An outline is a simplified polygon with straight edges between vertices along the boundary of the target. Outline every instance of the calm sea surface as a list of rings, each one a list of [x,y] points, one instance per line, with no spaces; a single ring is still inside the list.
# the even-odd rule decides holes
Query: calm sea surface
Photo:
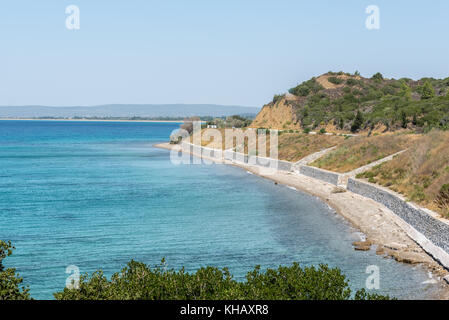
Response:
[[[380,292],[403,298],[423,298],[434,289],[423,282],[428,279],[427,271],[377,256],[374,251],[356,253],[350,242],[360,239],[358,233],[325,204],[313,197],[249,174],[243,169],[222,165],[173,165],[169,158],[169,151],[153,148],[153,144],[167,140],[170,133],[180,124],[168,123],[20,121],[0,121],[0,239],[12,241],[17,249],[5,262],[8,267],[15,267],[30,288],[33,298],[52,299],[52,293],[63,289],[67,277],[66,266],[76,265],[82,273],[103,269],[108,276],[122,268],[132,259],[156,266],[164,256],[169,267],[178,268],[184,265],[189,272],[206,265],[228,267],[239,280],[257,264],[264,268],[290,264],[295,261],[305,265],[324,263],[341,268],[348,275],[352,288],[362,288],[369,274],[365,273],[367,266],[378,265],[380,272]]]

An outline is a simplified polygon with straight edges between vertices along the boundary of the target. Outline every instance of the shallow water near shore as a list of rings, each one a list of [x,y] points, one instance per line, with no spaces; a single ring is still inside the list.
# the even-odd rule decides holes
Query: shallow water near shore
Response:
[[[361,238],[357,231],[319,199],[248,173],[244,169],[223,165],[175,165],[170,162],[169,151],[152,147],[155,143],[165,141],[178,124],[170,123],[19,121],[0,121],[0,239],[12,241],[17,249],[4,263],[9,267],[15,267],[30,287],[32,296],[39,299],[52,299],[52,293],[63,289],[67,278],[66,267],[73,265],[79,267],[81,273],[90,273],[101,268],[109,276],[122,268],[132,259],[156,266],[164,256],[168,267],[177,269],[184,265],[189,272],[207,265],[226,267],[240,280],[257,265],[273,268],[297,261],[304,265],[328,264],[343,269],[354,289],[365,287],[367,266],[377,265],[380,272],[380,290],[369,290],[399,298],[420,299],[432,296],[436,288],[423,282],[429,280],[428,272],[421,267],[403,264],[376,255],[374,251],[356,252],[350,243]]]

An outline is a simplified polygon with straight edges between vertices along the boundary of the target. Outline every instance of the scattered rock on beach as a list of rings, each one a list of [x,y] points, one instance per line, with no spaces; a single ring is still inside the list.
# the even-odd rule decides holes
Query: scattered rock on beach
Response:
[[[341,187],[336,187],[330,192],[335,194],[340,193],[344,193],[348,191],[345,188]]]
[[[416,264],[424,262],[422,256],[419,254],[413,252],[395,251],[391,253],[392,256],[396,261],[411,264]]]
[[[406,244],[402,244],[393,242],[391,243],[385,244],[385,247],[389,249],[397,251],[398,250],[402,250],[407,249],[408,246]]]
[[[371,245],[372,245],[371,241],[367,240],[365,241],[357,241],[352,243],[354,247],[355,250],[362,251],[369,251],[371,249]]]
[[[383,246],[379,245],[378,245],[376,250],[376,254],[379,255],[383,255],[385,252],[385,250]]]
[[[443,277],[444,281],[449,284],[449,275],[447,275]]]

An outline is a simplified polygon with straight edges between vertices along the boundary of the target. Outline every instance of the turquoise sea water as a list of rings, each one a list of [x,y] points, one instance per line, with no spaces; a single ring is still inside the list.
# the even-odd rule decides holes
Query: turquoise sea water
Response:
[[[377,256],[374,252],[356,252],[350,243],[360,238],[354,229],[325,204],[313,197],[249,174],[240,168],[222,165],[175,165],[170,162],[169,151],[153,148],[153,144],[167,140],[170,133],[180,125],[172,123],[17,121],[0,121],[0,239],[12,241],[17,248],[13,255],[5,261],[7,266],[16,267],[35,298],[52,299],[52,293],[60,290],[65,286],[67,265],[76,265],[82,273],[103,269],[107,275],[120,270],[131,258],[155,266],[164,256],[169,267],[178,268],[184,265],[189,272],[206,265],[227,267],[240,279],[255,266],[272,267],[297,261],[305,265],[324,263],[341,268],[348,276],[354,289],[364,287],[367,276],[365,272],[368,265],[378,265],[380,272],[380,292],[403,298],[423,298],[434,290],[422,282],[429,279],[422,267],[414,267]]]

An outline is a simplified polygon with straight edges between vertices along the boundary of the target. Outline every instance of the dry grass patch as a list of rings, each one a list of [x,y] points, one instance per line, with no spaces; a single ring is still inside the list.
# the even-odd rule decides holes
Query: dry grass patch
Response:
[[[380,184],[402,194],[412,201],[438,212],[445,216],[449,216],[449,132],[436,131],[432,131],[415,142],[408,150],[391,161],[375,167],[371,170],[359,175],[358,177],[369,179],[370,182]]]
[[[278,137],[279,149],[279,159],[294,162],[296,162],[309,155],[337,145],[341,143],[346,139],[342,136],[338,136],[319,134],[313,135],[301,133],[283,133]]]
[[[222,129],[208,129],[206,128],[201,130],[201,135],[200,133],[201,141],[201,146],[216,149],[220,149],[224,150],[225,148],[225,129],[221,128]],[[191,135],[184,140],[186,140],[191,143],[197,144],[200,145],[195,141],[193,139],[193,135]],[[221,136],[221,138],[217,138],[214,136],[218,131]]]
[[[406,149],[418,139],[421,135],[409,134],[393,134],[389,134],[366,137],[352,137],[344,142],[335,150],[312,163],[311,165],[321,168],[342,173],[348,172]]]
[[[259,142],[266,141],[266,148],[269,152],[270,144],[270,133],[264,130],[266,139],[264,140],[262,139],[262,135],[259,135],[257,129],[251,129],[246,128],[240,129],[232,129],[228,128],[212,129],[206,128],[201,130],[201,146],[216,149],[235,149],[239,147],[244,147],[244,153],[248,155],[248,145],[250,146],[250,150],[254,149],[259,151]],[[236,135],[240,137],[241,134],[241,139],[234,137],[232,138],[232,142],[227,146],[226,136],[227,134]],[[193,134],[186,139],[190,142],[199,145],[194,139]],[[249,137],[255,138],[255,143],[251,141]],[[230,135],[228,139],[231,139]]]

